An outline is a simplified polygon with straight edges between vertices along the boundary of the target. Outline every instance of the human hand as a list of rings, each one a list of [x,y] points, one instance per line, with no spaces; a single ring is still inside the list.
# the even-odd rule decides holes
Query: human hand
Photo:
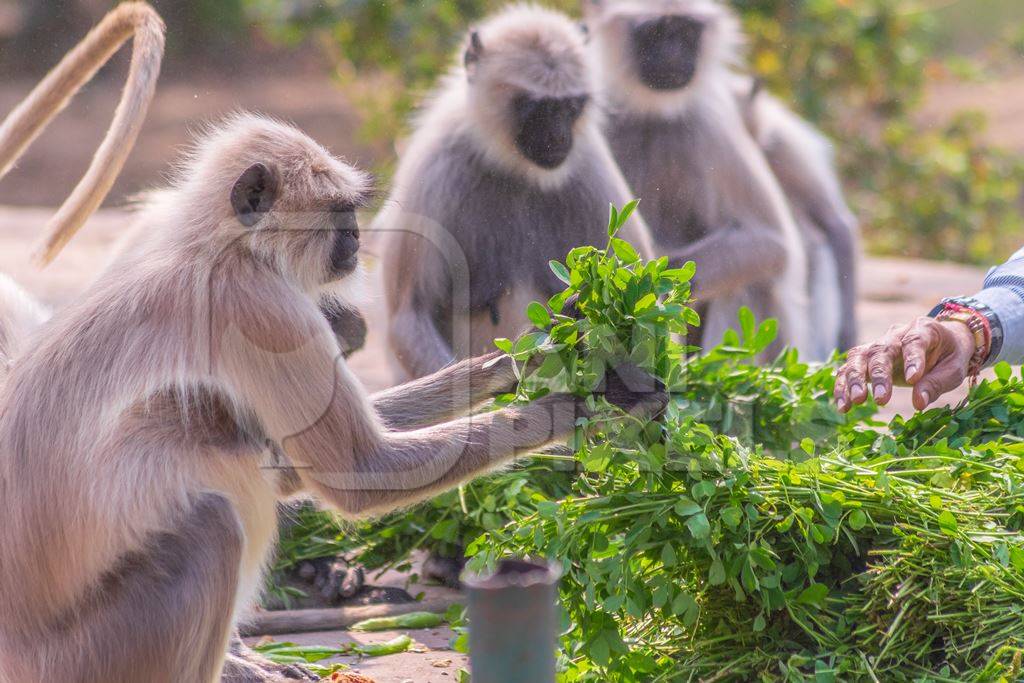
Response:
[[[959,386],[967,376],[975,349],[974,335],[966,323],[953,320],[939,322],[929,317],[920,317],[911,324],[894,326],[880,339],[874,343],[855,347],[849,351],[846,363],[837,370],[834,394],[840,412],[846,412],[854,405],[863,403],[866,399],[869,385],[877,403],[884,406],[891,398],[894,384],[913,386],[913,406],[921,411],[942,394]]]

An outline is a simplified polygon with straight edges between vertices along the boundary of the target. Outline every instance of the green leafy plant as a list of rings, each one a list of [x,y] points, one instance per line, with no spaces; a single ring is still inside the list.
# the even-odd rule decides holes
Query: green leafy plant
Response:
[[[644,263],[614,234],[620,214],[613,209],[608,249],[580,248],[552,268],[568,287],[532,316],[539,330],[517,340],[497,342],[521,363],[522,379],[513,400],[530,400],[554,388],[589,390],[604,366],[628,358],[658,376],[675,394],[662,419],[646,422],[596,401],[570,444],[582,469],[566,498],[538,503],[537,509],[479,537],[467,549],[477,571],[508,555],[544,556],[563,563],[562,603],[567,623],[562,662],[564,680],[779,680],[995,681],[1019,678],[1024,642],[1024,465],[1022,444],[997,440],[980,447],[972,438],[995,437],[1000,419],[1024,400],[1024,384],[1000,367],[998,380],[981,385],[972,395],[978,407],[954,411],[933,410],[885,429],[871,421],[872,407],[843,418],[828,405],[832,369],[809,367],[788,351],[769,367],[754,368],[750,361],[773,341],[774,325],[741,312],[739,329],[706,356],[690,359],[673,337],[697,318],[686,306],[691,268],[669,271],[662,261]],[[552,313],[576,294],[577,319]]]

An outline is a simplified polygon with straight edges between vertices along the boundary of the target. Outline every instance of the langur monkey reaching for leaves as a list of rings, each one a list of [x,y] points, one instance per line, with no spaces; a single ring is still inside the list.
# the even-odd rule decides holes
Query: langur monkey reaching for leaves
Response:
[[[726,328],[735,326],[736,312],[741,304],[750,307],[759,319],[777,318],[779,335],[773,352],[785,344],[809,352],[811,332],[807,291],[807,260],[800,235],[784,195],[763,154],[747,130],[726,78],[740,39],[735,19],[725,8],[708,0],[584,0],[584,11],[608,115],[607,136],[622,171],[638,198],[659,249],[697,263],[694,290],[703,317],[699,342],[706,347],[718,342]]]
[[[527,322],[524,312],[530,300],[544,301],[563,288],[547,266],[552,259],[562,259],[573,247],[605,244],[609,203],[621,206],[633,198],[600,131],[596,90],[588,64],[584,36],[578,25],[562,14],[530,5],[518,5],[498,13],[469,33],[457,64],[426,103],[398,167],[391,196],[372,226],[373,231],[384,233],[383,271],[389,316],[388,341],[405,377],[425,376],[459,359],[492,349],[495,337],[515,337]],[[647,259],[653,255],[648,229],[636,212],[621,232]]]
[[[214,128],[200,141],[168,191],[157,193],[137,218],[151,236],[117,258],[86,292],[30,336],[0,389],[0,497],[5,507],[0,532],[0,682],[29,683],[58,680],[79,683],[211,683],[220,679],[232,626],[261,584],[261,572],[274,541],[277,500],[307,490],[352,518],[414,503],[572,433],[582,400],[554,393],[527,405],[459,418],[472,406],[515,385],[510,359],[497,354],[461,362],[416,382],[369,396],[347,367],[334,334],[318,307],[325,287],[358,269],[360,235],[354,212],[368,194],[367,178],[288,125],[249,115],[239,115]],[[605,398],[629,410],[658,410],[666,399],[633,391],[612,371]]]

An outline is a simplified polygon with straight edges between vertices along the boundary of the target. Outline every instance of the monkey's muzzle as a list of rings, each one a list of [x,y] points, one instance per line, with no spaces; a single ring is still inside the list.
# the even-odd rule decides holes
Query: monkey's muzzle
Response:
[[[351,273],[358,266],[358,253],[360,246],[360,232],[354,210],[347,209],[338,211],[332,211],[331,220],[333,229],[334,239],[330,259],[331,271],[337,278]]]

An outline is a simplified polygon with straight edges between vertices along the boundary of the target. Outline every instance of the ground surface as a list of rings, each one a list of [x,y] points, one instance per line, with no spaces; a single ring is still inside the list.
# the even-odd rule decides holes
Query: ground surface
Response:
[[[125,229],[125,214],[116,210],[100,211],[52,266],[40,273],[27,259],[32,245],[53,210],[0,207],[0,271],[11,275],[47,303],[57,308],[80,293],[112,254],[117,240]],[[893,259],[869,258],[863,265],[859,314],[862,340],[874,339],[894,323],[907,321],[925,312],[943,296],[975,292],[984,276],[984,269],[950,264]],[[451,634],[446,628],[410,633],[419,645],[414,652],[374,659],[342,658],[357,670],[374,678],[379,683],[425,683],[454,681],[460,667],[466,666],[465,658],[447,649]],[[368,388],[374,390],[390,386],[392,381],[382,333],[384,321],[375,264],[371,258],[370,267],[371,275],[364,309],[368,312],[370,332],[365,349],[351,357],[350,365]],[[333,645],[354,640],[361,642],[380,642],[395,637],[394,633],[358,634],[337,631],[278,636],[274,639],[302,644]],[[906,390],[900,390],[891,412],[899,410],[905,414],[912,410]],[[377,585],[404,585],[405,577],[392,575],[370,581]],[[959,395],[950,395],[949,401],[959,400]],[[410,592],[415,594],[420,588],[411,587]]]
[[[408,652],[376,658],[354,657],[337,657],[325,660],[321,664],[341,662],[350,666],[350,671],[369,676],[379,683],[411,683],[455,682],[460,668],[468,668],[468,657],[449,649],[454,633],[447,627],[405,631],[415,641]],[[291,642],[301,645],[322,645],[334,647],[347,643],[363,644],[385,642],[398,636],[401,632],[392,631],[365,633],[346,631],[318,631],[312,632],[272,636],[275,642]],[[462,599],[459,592],[439,586],[410,583],[407,575],[394,571],[389,571],[380,576],[369,572],[367,582],[377,586],[392,586],[406,589],[412,595],[421,594],[433,604],[446,600],[452,602]],[[266,638],[253,637],[244,639],[250,645],[266,640]]]

